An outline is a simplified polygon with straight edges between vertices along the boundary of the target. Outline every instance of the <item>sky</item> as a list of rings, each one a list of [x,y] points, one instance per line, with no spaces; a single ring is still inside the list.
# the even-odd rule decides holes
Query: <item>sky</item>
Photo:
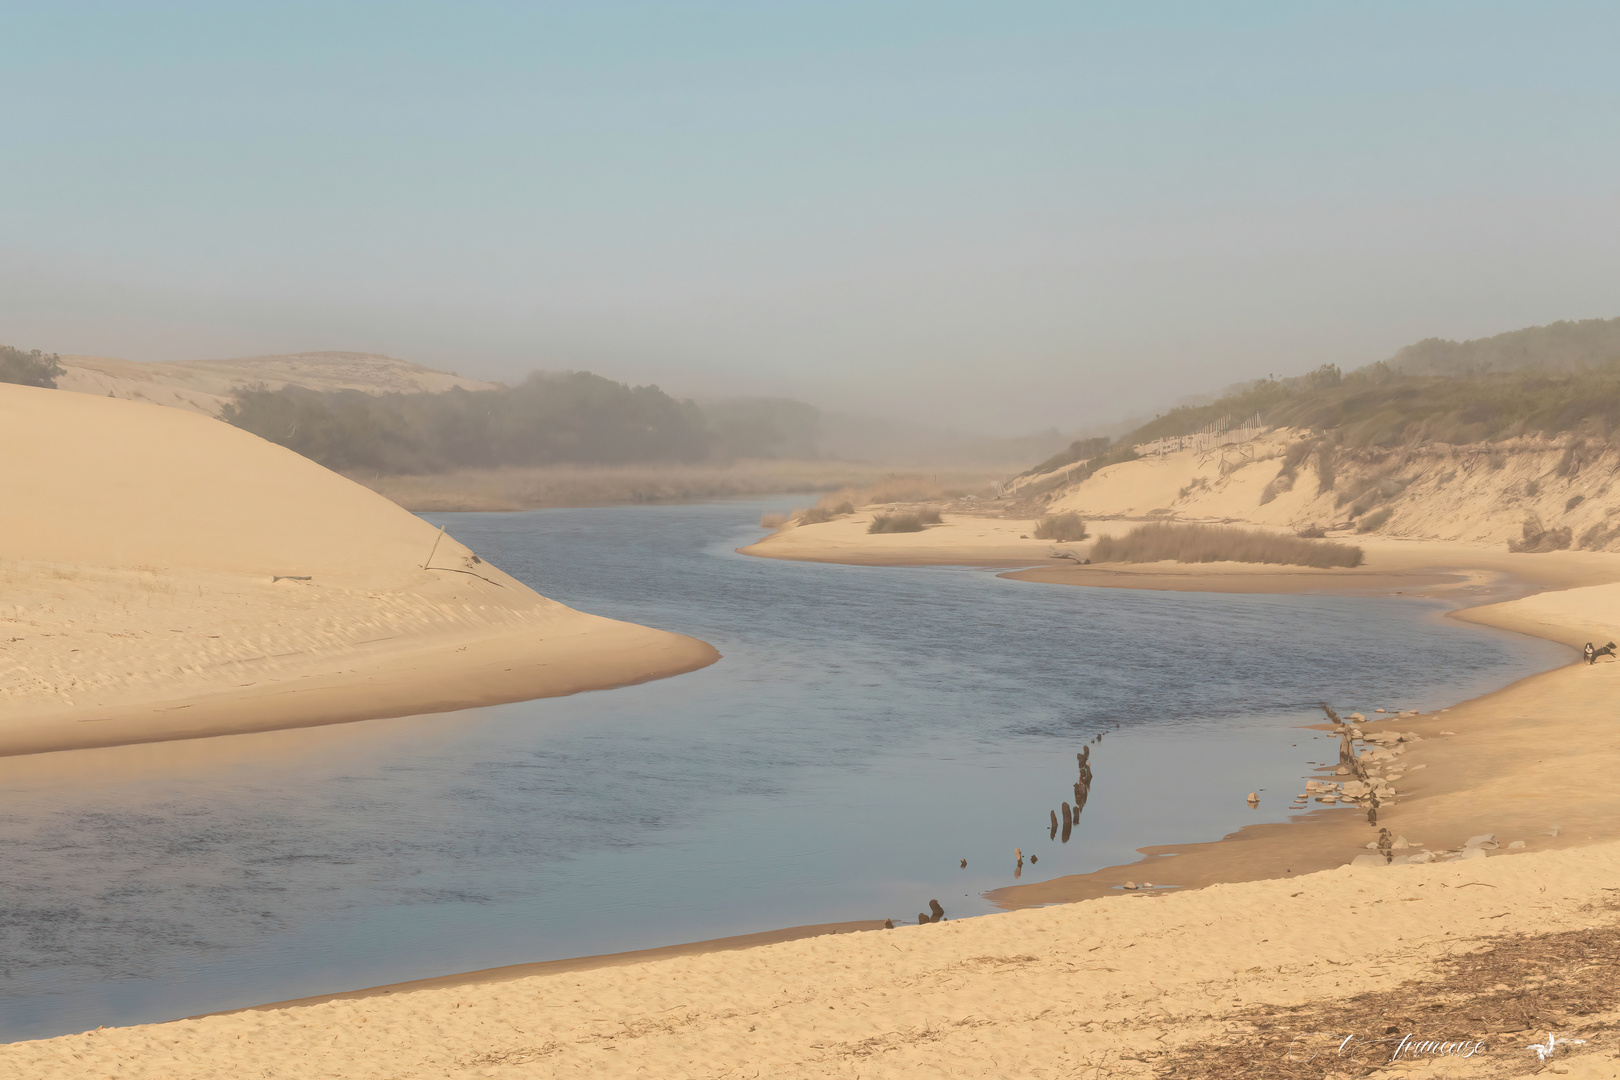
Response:
[[[1152,3],[753,0],[749,2],[163,3],[1,2],[0,342],[64,353],[170,361],[321,350],[377,351],[472,376],[513,381],[531,370],[583,369],[689,396],[769,394],[996,434],[1075,429],[1154,411],[1241,380],[1375,361],[1422,337],[1474,338],[1553,320],[1620,316],[1620,80],[1614,60],[1620,5],[1550,3]]]

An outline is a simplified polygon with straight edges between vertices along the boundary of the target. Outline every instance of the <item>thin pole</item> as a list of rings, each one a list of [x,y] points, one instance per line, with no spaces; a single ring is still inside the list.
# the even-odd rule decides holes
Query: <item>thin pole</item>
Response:
[[[422,569],[427,569],[430,564],[437,547],[445,532],[445,527],[443,525],[436,536],[433,546],[430,550],[430,554],[428,559],[423,565]]]

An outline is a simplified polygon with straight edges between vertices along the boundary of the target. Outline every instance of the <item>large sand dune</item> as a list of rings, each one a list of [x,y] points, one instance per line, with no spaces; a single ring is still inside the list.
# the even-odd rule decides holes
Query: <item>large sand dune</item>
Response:
[[[0,578],[0,753],[15,753],[439,711],[617,685],[686,671],[716,659],[713,648],[689,638],[576,612],[533,592],[395,504],[291,452],[196,412],[56,391],[0,384]]]

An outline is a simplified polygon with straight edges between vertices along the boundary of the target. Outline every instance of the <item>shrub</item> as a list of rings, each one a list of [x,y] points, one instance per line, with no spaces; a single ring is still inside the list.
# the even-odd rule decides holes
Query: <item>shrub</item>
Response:
[[[1190,563],[1225,561],[1301,565],[1317,567],[1359,566],[1364,558],[1362,550],[1355,546],[1303,539],[1259,530],[1209,525],[1179,525],[1167,523],[1151,523],[1138,526],[1122,537],[1103,537],[1096,541],[1091,553],[1092,562],[1146,562],[1167,560]]]
[[[916,513],[898,514],[876,514],[867,532],[872,534],[891,533],[906,533],[923,531],[924,523],[921,515]],[[937,512],[934,516],[937,523]]]
[[[942,524],[942,517],[939,511],[934,509],[925,509],[917,512],[917,516],[923,525],[933,525]]]
[[[831,511],[818,506],[796,512],[795,516],[798,522],[802,526],[824,523],[833,520],[835,516]]]
[[[1357,533],[1365,533],[1375,531],[1385,524],[1394,513],[1391,507],[1384,507],[1362,518],[1357,524]]]
[[[1302,539],[1323,539],[1326,535],[1326,530],[1320,526],[1311,526],[1297,530],[1295,535]]]
[[[1524,489],[1526,497],[1534,497],[1539,495],[1540,485],[1536,480],[1533,479],[1526,482]]]
[[[1584,502],[1586,497],[1582,494],[1576,494],[1565,501],[1565,511],[1568,512],[1572,510],[1583,502]]]
[[[1080,541],[1088,538],[1089,534],[1081,517],[1073,512],[1043,517],[1037,521],[1034,533],[1036,539],[1049,540],[1060,542]]]
[[[1318,487],[1318,494],[1333,490],[1335,485],[1335,475],[1333,461],[1333,446],[1324,440],[1317,448],[1316,457],[1319,482]]]
[[[57,378],[64,374],[56,354],[45,354],[36,349],[27,352],[7,346],[0,346],[0,382],[55,389]]]
[[[1516,553],[1542,553],[1570,548],[1573,542],[1573,530],[1570,526],[1554,529],[1545,528],[1538,516],[1533,513],[1526,516],[1522,526],[1522,538],[1518,541],[1509,541],[1509,551]]]

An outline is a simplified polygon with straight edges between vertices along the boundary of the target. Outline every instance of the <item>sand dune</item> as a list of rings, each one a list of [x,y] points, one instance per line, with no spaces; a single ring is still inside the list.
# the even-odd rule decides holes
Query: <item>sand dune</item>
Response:
[[[236,387],[261,382],[275,389],[288,384],[319,390],[357,389],[367,393],[404,392],[438,392],[458,387],[470,390],[490,389],[494,384],[469,379],[378,354],[343,352],[317,352],[232,359],[159,362],[140,362],[114,358],[70,355],[59,357],[64,373],[58,380],[58,389],[140,401],[217,415]]]
[[[395,504],[283,448],[196,413],[119,400],[0,385],[0,452],[12,465],[0,480],[0,752],[14,753],[445,710],[616,685],[688,670],[714,660],[712,648],[689,638],[583,614],[540,596]]]

